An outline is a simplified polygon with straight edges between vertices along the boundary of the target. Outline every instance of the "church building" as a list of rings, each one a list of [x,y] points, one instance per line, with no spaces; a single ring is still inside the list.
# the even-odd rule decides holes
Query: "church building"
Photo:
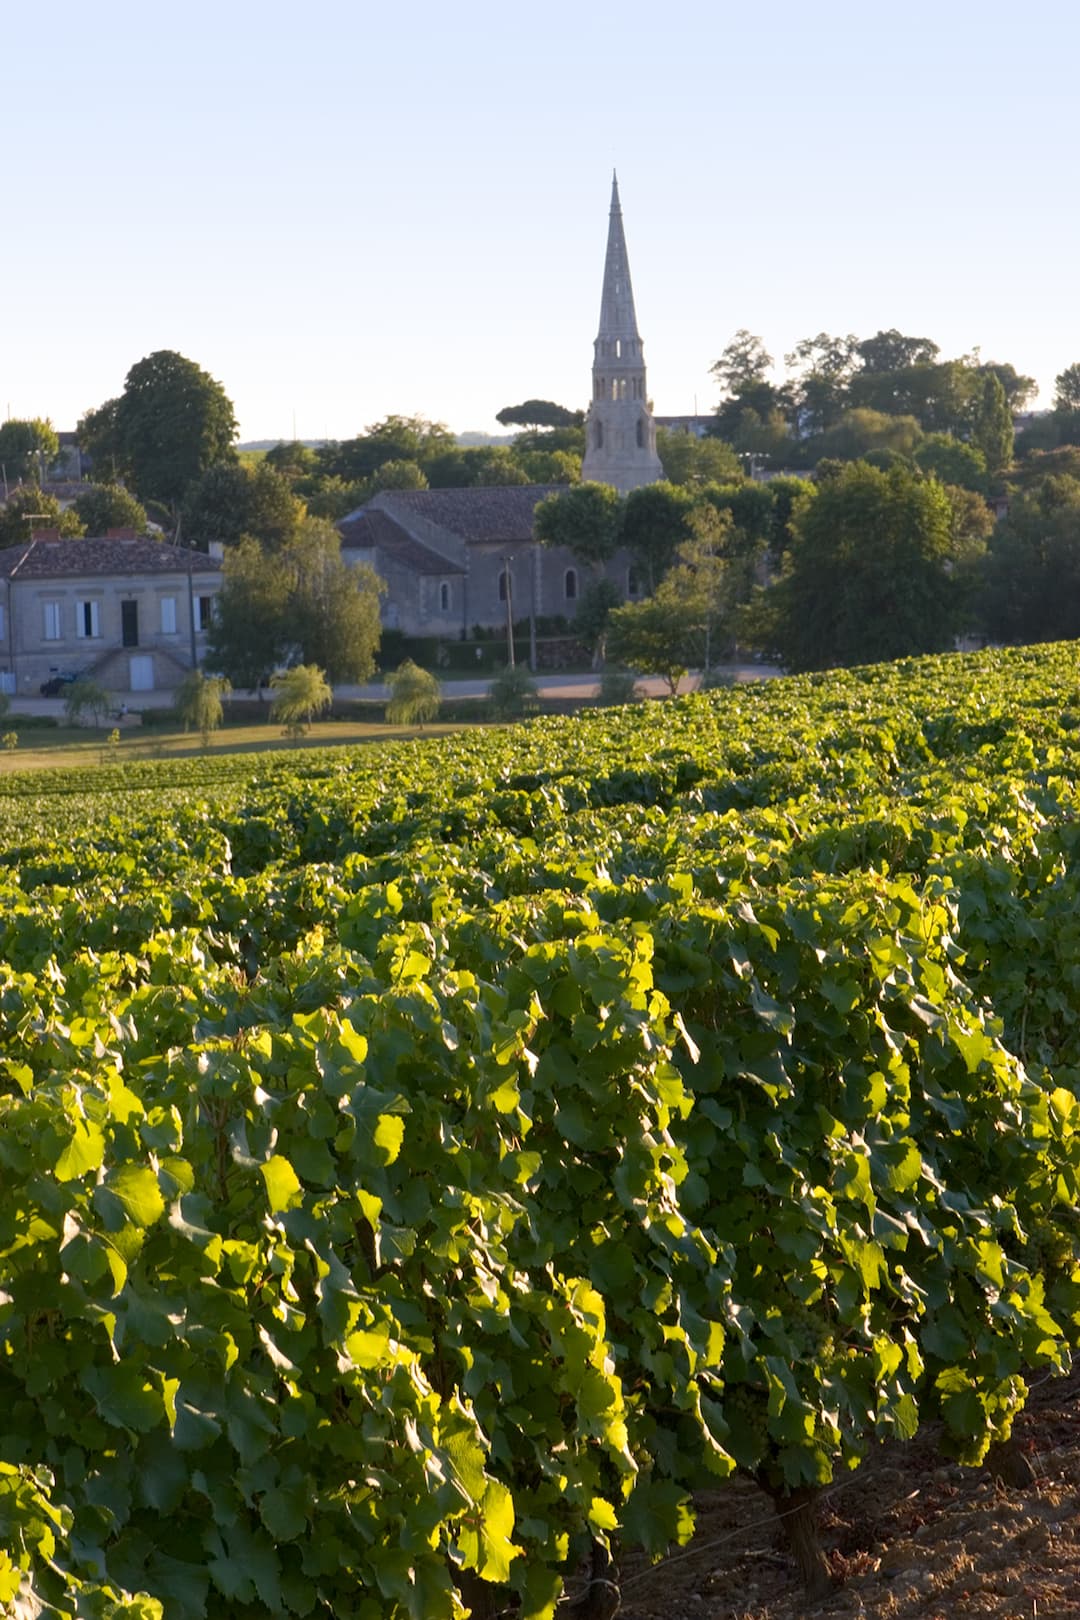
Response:
[[[533,513],[538,502],[565,487],[529,485],[382,492],[340,521],[344,557],[372,566],[387,585],[382,605],[383,625],[415,636],[464,637],[475,624],[492,630],[505,623],[508,596],[515,616],[574,615],[589,574],[568,549],[543,547],[532,536]],[[656,449],[656,428],[648,403],[642,341],[638,331],[617,182],[613,179],[599,328],[594,347],[591,400],[587,415],[582,480],[608,483],[621,493],[661,480],[664,474]],[[618,554],[603,570],[624,596],[634,597],[641,587],[627,556]]]
[[[586,420],[586,449],[582,470],[582,480],[611,484],[621,493],[661,480],[664,474],[656,449],[656,429],[648,403],[642,341],[638,331],[617,180],[613,175],[609,225],[598,334],[594,344],[591,401]]]

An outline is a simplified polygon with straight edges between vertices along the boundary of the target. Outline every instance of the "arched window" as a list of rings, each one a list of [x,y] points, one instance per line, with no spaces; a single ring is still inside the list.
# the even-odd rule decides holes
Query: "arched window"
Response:
[[[506,602],[508,593],[508,584],[507,571],[504,569],[500,571],[498,578],[498,596],[500,602]]]
[[[440,609],[441,613],[446,613],[450,611],[451,600],[450,593],[450,585],[446,582],[442,582],[439,587]]]
[[[612,379],[611,386],[611,396],[612,400],[616,400],[618,397],[618,379]]]
[[[634,599],[640,595],[640,577],[637,569],[633,567],[629,567],[627,577],[627,596]]]
[[[644,448],[645,442],[644,427],[644,423],[643,419],[639,417],[636,426],[637,447]]]
[[[621,358],[622,354],[622,343],[621,339],[615,339],[615,356]]]
[[[597,420],[595,424],[594,440],[595,444],[595,448],[599,450],[603,448],[603,421]]]
[[[565,599],[569,601],[577,599],[578,590],[578,581],[576,569],[568,568],[564,575],[564,591]]]

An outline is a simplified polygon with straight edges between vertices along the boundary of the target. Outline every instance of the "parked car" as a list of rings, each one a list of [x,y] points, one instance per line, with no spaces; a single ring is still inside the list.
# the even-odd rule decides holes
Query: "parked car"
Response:
[[[45,697],[55,697],[63,694],[65,687],[73,683],[86,673],[83,669],[76,671],[61,671],[52,676],[40,685],[40,694]]]

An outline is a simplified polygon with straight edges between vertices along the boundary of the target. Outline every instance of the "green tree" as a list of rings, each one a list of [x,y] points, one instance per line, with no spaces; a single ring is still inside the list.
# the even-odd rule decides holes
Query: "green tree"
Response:
[[[279,442],[267,450],[264,460],[270,466],[287,478],[292,484],[299,478],[312,474],[318,466],[318,459],[313,449],[297,440]]]
[[[391,694],[386,710],[386,720],[392,724],[411,725],[418,722],[422,728],[425,722],[434,719],[438,712],[441,700],[441,689],[437,679],[431,672],[421,669],[412,659],[406,659],[386,678]]]
[[[985,627],[994,639],[1021,643],[1080,638],[1080,479],[1063,475],[1050,477],[1012,500],[1008,514],[991,535],[985,565],[982,602]]]
[[[765,624],[758,620],[758,633],[790,670],[800,671],[883,660],[949,648],[962,625],[963,597],[956,581],[952,507],[943,487],[900,465],[887,473],[860,462],[832,469],[802,513],[783,575],[764,600]]]
[[[582,456],[566,450],[536,451],[520,450],[515,446],[512,452],[513,460],[524,476],[524,481],[533,484],[557,484],[568,485],[581,483]]]
[[[986,458],[981,449],[947,434],[930,434],[916,446],[912,458],[919,469],[928,476],[934,477],[944,484],[958,486],[984,494],[988,483]]]
[[[273,693],[270,718],[281,721],[288,735],[295,738],[305,734],[317,714],[324,712],[332,703],[332,690],[324,671],[315,664],[300,664],[272,676],[270,684]]]
[[[386,461],[413,461],[423,467],[430,458],[455,448],[455,437],[444,424],[431,422],[424,418],[391,415],[367,428],[363,434],[351,440],[328,443],[318,448],[317,455],[323,473],[351,482],[369,479]]]
[[[153,352],[130,368],[121,396],[87,415],[80,424],[80,441],[89,447],[97,465],[99,457],[112,464],[111,477],[123,476],[142,500],[156,499],[176,508],[190,485],[211,465],[233,459],[237,429],[233,408],[220,383],[192,361],[174,351]]]
[[[492,711],[496,718],[507,720],[521,718],[536,711],[538,698],[536,685],[528,669],[522,664],[504,667],[491,683],[489,690],[489,700]]]
[[[590,581],[582,594],[573,623],[573,633],[593,655],[595,661],[602,662],[606,651],[606,636],[611,611],[622,603],[623,597],[616,584],[605,575],[600,575]]]
[[[1054,410],[1065,413],[1080,411],[1080,363],[1073,363],[1058,374],[1055,380],[1055,387]]]
[[[341,536],[329,521],[308,518],[279,554],[286,582],[285,612],[287,641],[298,649],[303,662],[320,666],[332,683],[367,681],[373,674],[381,633],[379,599],[384,586],[369,567],[352,565],[341,557]]]
[[[647,592],[651,593],[672,564],[680,546],[690,538],[689,516],[694,498],[688,489],[662,481],[632,490],[624,498],[619,543],[628,549],[645,582]]]
[[[902,335],[896,328],[881,330],[872,337],[856,343],[856,350],[862,370],[867,373],[889,374],[924,364],[933,364],[939,353],[939,347],[929,339]]]
[[[517,406],[505,407],[496,414],[496,419],[502,426],[517,425],[528,428],[553,428],[579,426],[584,422],[584,412],[570,410],[551,401],[531,399]]]
[[[181,510],[181,533],[186,543],[204,550],[214,541],[233,546],[243,535],[250,535],[272,550],[279,548],[296,533],[306,514],[304,503],[293,491],[288,478],[266,460],[253,467],[242,462],[222,462],[208,468],[189,488]]]
[[[798,372],[793,392],[794,424],[798,437],[820,434],[835,424],[843,413],[848,401],[848,386],[856,365],[857,338],[852,334],[840,338],[821,331],[816,337],[802,340],[785,358],[785,364]]]
[[[176,706],[186,729],[195,729],[200,733],[203,749],[208,748],[213,735],[222,726],[224,717],[223,702],[231,690],[228,680],[222,677],[209,676],[200,670],[193,670],[183,680],[177,692]]]
[[[0,548],[21,544],[28,541],[35,530],[58,529],[62,537],[80,537],[85,530],[74,508],[62,508],[55,497],[42,491],[36,484],[24,484],[14,491],[4,507],[0,509]]]
[[[108,692],[94,679],[84,676],[67,685],[64,695],[65,718],[70,726],[79,726],[88,718],[97,728],[108,712],[110,700]]]
[[[394,459],[382,462],[368,480],[369,497],[384,490],[422,490],[429,487],[427,476],[416,461],[405,459]]]
[[[923,436],[918,422],[913,416],[897,414],[861,407],[848,410],[833,427],[816,441],[816,455],[821,458],[848,460],[862,459],[870,450],[890,450],[901,456],[910,456]]]
[[[617,492],[609,485],[589,482],[570,487],[564,492],[547,497],[537,505],[534,516],[534,534],[544,545],[567,547],[583,565],[597,569],[613,556],[620,543],[622,502]]]
[[[743,469],[738,456],[730,445],[715,437],[699,438],[689,433],[658,428],[657,433],[657,451],[668,483],[680,486],[735,482],[743,477]]]
[[[25,420],[9,419],[0,426],[0,465],[9,485],[33,476],[37,483],[59,452],[59,439],[49,420],[36,418]]]
[[[142,534],[147,533],[148,521],[146,510],[136,497],[120,485],[103,483],[94,485],[75,500],[73,508],[86,533],[92,536],[104,536],[110,529],[131,528]]]
[[[971,436],[973,445],[982,452],[990,475],[1000,474],[1012,461],[1014,433],[1012,419],[1001,380],[992,372],[987,372],[983,379],[981,391],[975,408]]]
[[[226,551],[223,563],[223,577],[208,635],[206,661],[209,667],[225,676],[235,688],[258,689],[285,659],[291,640],[288,612],[289,580],[279,555],[267,554],[255,539],[246,536]]]
[[[131,475],[131,469],[120,435],[118,420],[119,399],[114,398],[85,413],[78,423],[77,436],[80,449],[91,461],[90,477],[95,481],[114,483]]]
[[[700,665],[707,669],[721,647],[731,639],[731,569],[723,554],[731,526],[730,516],[704,504],[689,515],[690,536],[680,546],[677,565],[671,568],[652,595],[641,602],[629,603],[611,612],[608,623],[607,654],[615,662],[645,674],[656,674],[666,681],[673,696],[690,666]]]

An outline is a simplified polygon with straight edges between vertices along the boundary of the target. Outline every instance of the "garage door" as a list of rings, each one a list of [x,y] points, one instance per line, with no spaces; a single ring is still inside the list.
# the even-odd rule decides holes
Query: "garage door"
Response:
[[[154,676],[153,657],[149,655],[130,656],[130,688],[131,692],[140,691],[149,691],[154,689]]]

